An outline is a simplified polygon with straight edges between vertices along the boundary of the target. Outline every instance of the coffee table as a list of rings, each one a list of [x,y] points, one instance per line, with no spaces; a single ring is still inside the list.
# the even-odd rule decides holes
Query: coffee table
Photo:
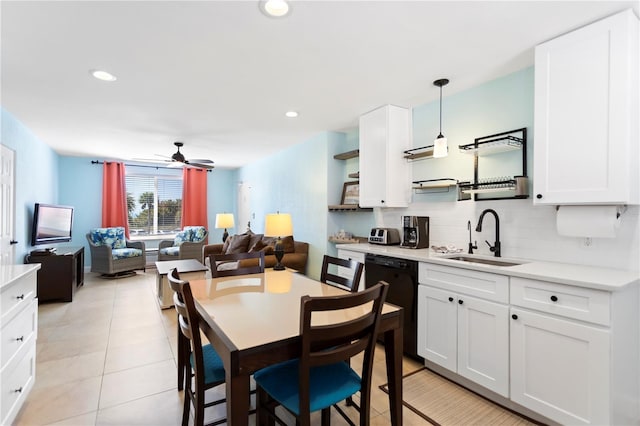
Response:
[[[208,268],[197,260],[191,259],[167,261],[156,261],[155,263],[157,270],[157,298],[161,309],[169,308],[173,306],[173,292],[170,287],[167,275],[172,269],[177,268],[181,279],[186,281],[199,280],[205,279],[205,274]]]

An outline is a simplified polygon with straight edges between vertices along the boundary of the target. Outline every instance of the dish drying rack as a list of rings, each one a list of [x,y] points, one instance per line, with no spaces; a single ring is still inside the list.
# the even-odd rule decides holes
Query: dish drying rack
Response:
[[[527,159],[526,153],[527,129],[522,128],[482,137],[476,138],[473,143],[459,146],[460,152],[474,155],[474,180],[470,182],[459,182],[458,186],[461,193],[468,196],[473,195],[475,201],[482,200],[517,199],[528,198]],[[519,150],[521,153],[522,164],[520,173],[513,176],[487,177],[479,178],[479,157],[506,153]],[[491,196],[479,198],[483,194],[488,194]]]

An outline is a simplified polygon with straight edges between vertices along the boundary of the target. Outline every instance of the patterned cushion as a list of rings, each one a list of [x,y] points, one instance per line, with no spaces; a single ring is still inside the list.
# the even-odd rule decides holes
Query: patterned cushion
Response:
[[[191,231],[191,239],[188,241],[195,242],[200,242],[204,240],[206,234],[206,230],[204,226],[188,226],[183,228],[185,229],[183,230],[187,230]]]
[[[159,253],[164,255],[177,256],[179,255],[179,251],[180,247],[178,246],[175,246],[171,247],[167,247],[160,249]]]
[[[134,257],[138,257],[143,255],[143,251],[139,249],[131,248],[119,248],[117,249],[113,249],[112,252],[112,257],[114,260]]]
[[[100,246],[108,245],[113,249],[123,249],[127,247],[125,237],[124,227],[109,227],[107,228],[95,228],[90,231],[90,236],[93,243]]]
[[[184,230],[177,233],[174,239],[173,247],[179,247],[183,242],[187,242],[191,241],[192,230],[188,229],[185,228]]]

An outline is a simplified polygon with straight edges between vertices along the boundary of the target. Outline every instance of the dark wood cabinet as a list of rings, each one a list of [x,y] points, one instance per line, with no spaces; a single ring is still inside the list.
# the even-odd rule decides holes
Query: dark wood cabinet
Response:
[[[37,273],[37,296],[39,302],[52,301],[59,301],[72,302],[76,288],[83,285],[84,279],[84,247],[63,247],[57,249],[56,254],[40,255],[30,254],[26,256],[25,263],[40,263],[41,267]]]

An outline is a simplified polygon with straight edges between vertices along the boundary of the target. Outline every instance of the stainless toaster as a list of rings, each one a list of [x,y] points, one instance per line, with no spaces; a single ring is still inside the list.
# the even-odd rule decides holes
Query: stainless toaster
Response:
[[[372,244],[387,245],[396,245],[400,244],[400,238],[399,231],[394,228],[372,228],[368,238],[368,242]]]

